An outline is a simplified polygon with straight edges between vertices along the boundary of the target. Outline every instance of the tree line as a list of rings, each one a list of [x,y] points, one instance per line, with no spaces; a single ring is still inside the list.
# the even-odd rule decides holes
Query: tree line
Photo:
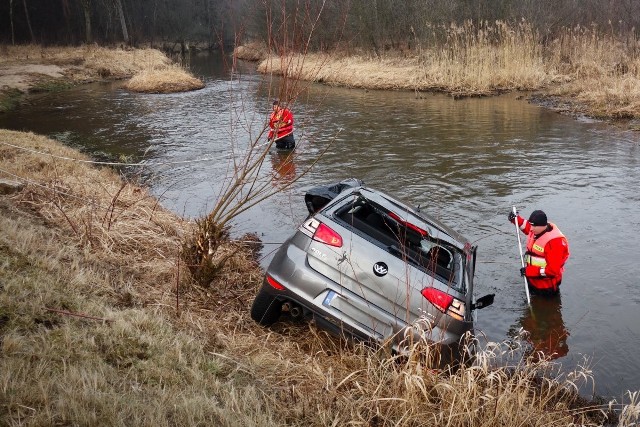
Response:
[[[4,43],[74,44],[91,43],[137,45],[141,43],[201,43],[212,48],[250,40],[266,41],[272,46],[306,46],[316,50],[343,46],[370,49],[378,53],[386,49],[411,49],[419,44],[438,40],[438,27],[453,23],[502,21],[515,23],[525,20],[543,34],[551,36],[562,28],[576,26],[596,26],[603,31],[634,33],[640,22],[640,0],[334,0],[0,0],[0,41]]]
[[[89,43],[137,45],[141,43],[194,41],[213,46],[221,42],[227,44],[233,42],[235,29],[226,23],[233,21],[229,16],[242,4],[242,0],[0,0],[0,42],[16,44],[33,43],[47,45],[73,45]]]

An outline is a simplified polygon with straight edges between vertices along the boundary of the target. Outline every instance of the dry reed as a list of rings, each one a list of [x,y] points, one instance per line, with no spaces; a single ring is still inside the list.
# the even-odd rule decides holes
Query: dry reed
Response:
[[[233,53],[236,58],[251,61],[259,61],[265,59],[268,55],[268,49],[266,45],[262,42],[256,41],[252,41],[239,46],[235,47]]]
[[[640,118],[640,61],[636,34],[615,34],[594,28],[564,28],[554,40],[545,41],[532,26],[525,22],[513,26],[499,21],[494,23],[466,24],[432,28],[436,42],[428,46],[420,46],[408,55],[400,56],[392,52],[380,57],[362,55],[345,55],[339,51],[326,54],[293,54],[277,57],[271,56],[261,61],[257,69],[264,73],[284,74],[296,78],[355,88],[446,92],[455,96],[483,96],[509,91],[540,91],[539,97],[560,97],[572,103],[571,112],[606,118]]]
[[[77,47],[45,47],[34,45],[23,45],[21,46],[3,46],[0,50],[0,61],[10,67],[13,66],[16,73],[31,74],[31,79],[25,79],[28,87],[35,87],[42,81],[62,80],[75,84],[104,79],[122,79],[134,76],[126,85],[130,90],[139,92],[166,93],[194,90],[204,87],[204,83],[180,67],[172,63],[170,59],[157,49],[132,49],[108,48],[92,45]],[[29,64],[38,65],[52,65],[60,68],[55,70],[49,70],[25,67]],[[51,78],[53,71],[59,72],[62,76]]]
[[[291,55],[295,59],[287,61],[288,67],[283,67],[280,58],[271,57],[261,62],[258,71],[294,75],[306,79],[347,86],[374,89],[400,89],[422,91],[443,91],[449,93],[465,95],[487,95],[506,90],[528,90],[546,85],[549,81],[549,76],[545,69],[538,35],[531,26],[524,23],[514,28],[498,21],[494,26],[483,23],[479,28],[469,23],[462,26],[453,25],[445,28],[446,41],[431,48],[423,49],[413,57],[399,57],[391,54],[387,57],[373,58],[362,56],[335,56],[305,55]]]
[[[169,65],[171,61],[163,53],[156,49],[123,49],[102,47],[95,45],[88,45],[77,47],[45,47],[38,45],[4,45],[0,51],[0,61],[6,65],[19,64],[48,64],[57,65],[63,68],[67,77],[77,82],[83,82],[103,78],[125,78],[145,69]]]
[[[203,88],[205,86],[203,82],[178,66],[169,66],[159,69],[143,70],[135,75],[126,83],[125,87],[130,90],[135,92],[154,93],[169,93],[189,91]]]

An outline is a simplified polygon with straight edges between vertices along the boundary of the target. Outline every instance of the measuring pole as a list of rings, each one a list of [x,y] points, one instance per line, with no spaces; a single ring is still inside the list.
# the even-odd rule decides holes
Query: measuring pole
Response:
[[[518,246],[520,257],[521,265],[524,269],[525,266],[522,249],[521,245],[520,232],[517,215],[517,211],[515,206],[513,206],[513,212],[516,217],[514,221],[516,234],[518,242]],[[530,297],[528,287],[527,280],[525,276],[523,276],[524,280],[524,285],[526,293],[527,298],[527,302],[530,306]]]

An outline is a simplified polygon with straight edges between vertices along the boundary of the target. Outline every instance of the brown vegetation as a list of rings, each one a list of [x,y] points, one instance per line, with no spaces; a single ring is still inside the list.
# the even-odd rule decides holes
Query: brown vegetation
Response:
[[[178,66],[173,65],[161,69],[143,70],[135,75],[125,84],[125,88],[135,92],[156,93],[167,93],[182,92],[200,89],[205,86],[204,82],[197,78]]]
[[[264,73],[285,74],[303,79],[348,87],[372,89],[399,89],[420,92],[444,92],[457,96],[484,96],[510,91],[538,91],[537,98],[553,99],[560,96],[570,107],[568,112],[602,118],[640,118],[640,58],[634,34],[606,34],[590,28],[567,28],[554,40],[544,40],[533,27],[523,22],[515,27],[498,21],[493,26],[486,23],[476,26],[469,23],[459,26],[453,25],[445,27],[447,36],[442,43],[416,48],[401,55],[399,51],[391,51],[381,56],[345,54],[338,52],[326,54],[298,54],[270,56],[258,64],[258,70]]]
[[[218,251],[232,254],[211,284],[202,287],[191,282],[178,254],[185,237],[194,231],[193,225],[162,209],[145,190],[123,180],[111,170],[90,165],[87,158],[55,142],[36,135],[0,130],[0,175],[19,184],[12,194],[0,195],[0,384],[0,418],[8,425],[289,425],[312,426],[341,425],[420,425],[479,426],[512,425],[534,426],[603,425],[608,409],[579,399],[575,389],[590,376],[587,369],[560,375],[552,363],[534,357],[522,361],[505,346],[489,346],[470,366],[451,371],[435,369],[429,360],[434,348],[419,342],[405,355],[394,358],[384,350],[349,344],[330,337],[307,324],[283,322],[267,330],[251,322],[247,309],[262,276],[251,250],[229,240]],[[631,395],[617,425],[630,425],[638,420],[638,395]]]
[[[78,47],[65,46],[61,47],[46,47],[38,45],[3,45],[0,49],[0,63],[3,69],[11,66],[28,65],[41,65],[58,66],[65,78],[77,83],[84,83],[105,78],[121,79],[130,77],[138,72],[156,67],[169,65],[171,61],[161,51],[154,49],[129,49],[111,48],[94,45],[86,45]]]
[[[239,46],[235,47],[234,54],[237,58],[250,61],[260,61],[264,59],[269,56],[267,47],[264,43],[256,41],[252,41]]]
[[[0,113],[11,107],[16,91],[26,92],[47,90],[107,79],[124,79],[136,75],[131,90],[159,92],[190,90],[203,87],[203,83],[176,65],[165,55],[157,49],[131,49],[109,48],[92,45],[77,47],[46,47],[35,45],[18,46],[4,45],[0,47]]]

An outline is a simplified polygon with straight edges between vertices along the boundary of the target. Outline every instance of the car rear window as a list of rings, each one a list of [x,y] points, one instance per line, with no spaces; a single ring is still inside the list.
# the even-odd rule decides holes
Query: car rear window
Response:
[[[455,288],[461,288],[460,270],[461,257],[458,251],[450,245],[429,236],[427,232],[412,224],[401,220],[398,214],[389,210],[362,197],[358,197],[352,202],[339,209],[335,212],[334,217],[372,243],[383,248],[393,255],[413,264],[424,271]]]

